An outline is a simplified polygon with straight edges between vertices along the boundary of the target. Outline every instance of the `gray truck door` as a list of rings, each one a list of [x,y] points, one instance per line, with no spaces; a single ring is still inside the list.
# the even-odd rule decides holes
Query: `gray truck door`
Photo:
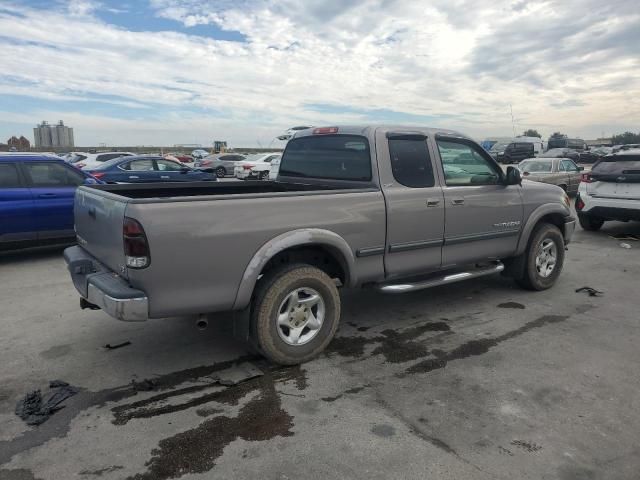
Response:
[[[519,233],[522,227],[523,207],[518,185],[506,186],[501,183],[500,167],[476,144],[465,139],[438,137],[436,143],[444,178],[445,226],[442,265],[445,268],[479,261],[504,258],[516,252]]]
[[[383,181],[385,199],[387,211],[387,238],[385,260],[386,277],[397,277],[426,272],[439,269],[441,264],[441,255],[444,231],[444,210],[442,189],[437,180],[433,162],[428,148],[426,135],[419,133],[386,133],[378,132],[377,152],[380,175]]]

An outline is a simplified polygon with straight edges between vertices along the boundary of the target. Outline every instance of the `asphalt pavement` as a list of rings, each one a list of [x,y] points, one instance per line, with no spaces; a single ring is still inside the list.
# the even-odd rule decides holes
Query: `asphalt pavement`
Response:
[[[563,480],[638,479],[640,470],[640,341],[638,283],[640,276],[640,241],[623,241],[632,248],[623,248],[611,233],[640,233],[640,225],[615,223],[594,234],[577,229],[559,283],[551,290],[536,293],[521,290],[500,275],[399,296],[387,296],[371,291],[343,291],[343,319],[337,337],[325,355],[300,367],[277,368],[253,356],[231,337],[230,315],[213,316],[207,330],[197,330],[194,318],[175,318],[137,323],[118,322],[100,311],[80,310],[76,293],[65,270],[60,248],[0,254],[0,479],[213,479],[559,479]],[[25,394],[38,388],[46,394],[50,380],[63,380],[81,390],[40,426],[29,427],[13,413],[16,404]],[[585,285],[603,292],[602,297],[574,291]],[[131,342],[115,350],[104,346]],[[223,380],[234,376],[235,386]]]

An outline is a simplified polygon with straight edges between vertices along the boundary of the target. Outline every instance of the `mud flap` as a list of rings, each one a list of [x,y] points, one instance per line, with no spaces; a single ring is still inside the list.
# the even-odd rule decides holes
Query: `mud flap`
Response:
[[[235,339],[245,344],[252,353],[263,355],[252,334],[251,317],[251,306],[245,307],[245,309],[233,312],[233,335]]]

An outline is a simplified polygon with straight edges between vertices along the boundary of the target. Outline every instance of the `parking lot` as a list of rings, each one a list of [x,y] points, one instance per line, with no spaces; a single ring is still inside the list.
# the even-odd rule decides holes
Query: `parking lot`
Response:
[[[300,367],[276,368],[253,356],[232,338],[229,316],[212,317],[207,330],[198,330],[192,317],[133,323],[117,322],[100,311],[79,310],[77,294],[67,275],[59,248],[6,254],[0,256],[0,295],[2,331],[0,342],[0,479],[132,478],[139,479],[192,478],[254,478],[277,479],[314,478],[477,478],[632,479],[640,472],[640,366],[637,288],[640,244],[623,249],[610,233],[640,233],[638,224],[610,223],[596,234],[577,230],[559,283],[551,290],[535,293],[518,289],[505,277],[490,277],[400,296],[387,296],[371,291],[344,291],[343,320],[337,336],[325,355]],[[60,379],[82,389],[43,425],[28,428],[14,413],[15,403],[30,390],[47,388],[49,380]],[[217,373],[237,370],[242,361],[264,374],[227,387],[213,381]],[[587,285],[605,293],[595,298],[574,290]],[[127,341],[132,343],[112,351],[104,347]]]

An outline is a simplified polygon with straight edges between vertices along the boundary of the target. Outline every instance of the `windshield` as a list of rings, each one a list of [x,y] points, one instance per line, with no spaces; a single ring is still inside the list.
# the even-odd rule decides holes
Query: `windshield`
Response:
[[[284,151],[280,165],[280,175],[296,177],[310,177],[340,180],[355,180],[366,181],[371,180],[371,165],[368,140],[364,137],[353,135],[319,135],[315,136],[305,136],[291,140]]]
[[[506,143],[497,143],[493,145],[489,151],[492,152],[500,152],[505,150],[508,144]]]
[[[528,160],[520,163],[518,167],[521,172],[526,173],[552,173],[552,160]]]

